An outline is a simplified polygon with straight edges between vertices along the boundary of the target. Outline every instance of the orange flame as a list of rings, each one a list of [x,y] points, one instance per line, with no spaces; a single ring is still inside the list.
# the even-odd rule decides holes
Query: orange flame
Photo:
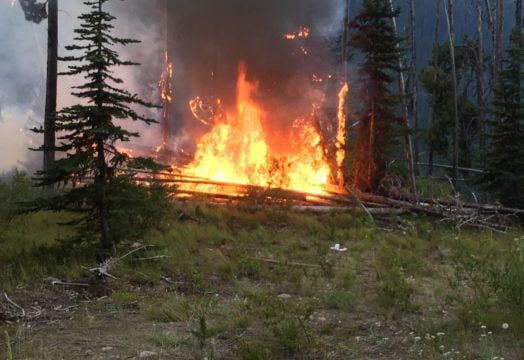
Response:
[[[267,135],[263,125],[269,116],[260,105],[253,100],[258,84],[247,80],[245,64],[240,64],[236,92],[237,102],[235,110],[218,119],[210,131],[204,135],[198,145],[194,160],[183,169],[184,174],[224,182],[238,184],[247,184],[290,189],[316,194],[324,194],[329,181],[330,169],[321,144],[322,138],[319,132],[305,119],[296,120],[289,138],[289,150],[281,153],[273,152],[267,142]],[[212,192],[212,188],[205,189]]]
[[[163,73],[162,71],[160,82],[159,80],[160,95],[162,100],[171,104],[172,100],[172,86],[171,81],[173,77],[173,68],[172,64],[169,60],[168,53],[169,52],[165,51],[164,56]]]
[[[346,153],[346,101],[347,95],[349,91],[349,86],[346,81],[339,92],[338,97],[338,110],[337,114],[338,122],[338,127],[336,139],[336,145],[337,149],[336,154],[336,159],[338,167],[338,179],[340,184],[344,183],[342,168]]]

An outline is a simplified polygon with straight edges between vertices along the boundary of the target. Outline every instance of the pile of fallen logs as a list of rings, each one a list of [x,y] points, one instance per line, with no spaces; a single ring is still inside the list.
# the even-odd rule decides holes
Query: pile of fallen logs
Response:
[[[403,214],[407,213],[420,214],[438,217],[443,221],[452,221],[457,227],[468,226],[490,229],[499,232],[504,232],[518,221],[518,217],[524,215],[524,209],[514,209],[492,204],[467,203],[460,201],[458,195],[452,200],[442,200],[422,198],[399,199],[367,193],[357,193],[348,188],[343,189],[333,186],[325,194],[316,194],[277,188],[221,182],[170,172],[155,172],[137,171],[135,177],[136,181],[150,184],[155,183],[164,185],[173,198],[177,200],[194,199],[200,199],[215,203],[240,203],[251,206],[276,205],[282,205],[296,211],[323,212],[340,212],[361,208],[372,220],[374,216]]]

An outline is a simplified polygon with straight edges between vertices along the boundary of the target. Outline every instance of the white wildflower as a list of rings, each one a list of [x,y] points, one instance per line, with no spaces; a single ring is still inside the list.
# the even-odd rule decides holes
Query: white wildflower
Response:
[[[503,323],[502,326],[503,329],[506,330],[509,328],[509,324],[507,323]]]

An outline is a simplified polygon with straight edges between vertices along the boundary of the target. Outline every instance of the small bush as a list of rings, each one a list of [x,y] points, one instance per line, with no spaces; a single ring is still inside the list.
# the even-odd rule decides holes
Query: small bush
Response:
[[[193,309],[189,301],[182,297],[175,297],[164,302],[160,304],[156,304],[149,307],[145,310],[145,314],[147,318],[154,321],[165,322],[177,322],[186,321],[190,320],[193,315]]]
[[[323,301],[325,307],[329,309],[350,310],[352,306],[354,299],[353,295],[350,292],[341,290],[337,290],[330,292],[324,296]]]
[[[23,206],[22,203],[32,201],[38,192],[33,188],[31,180],[27,173],[16,169],[11,172],[0,176],[0,227],[6,226],[17,214],[21,212]]]
[[[400,270],[393,269],[384,275],[378,290],[379,304],[392,315],[396,313],[408,310],[412,308],[411,300],[414,290],[412,285]]]
[[[504,308],[511,309],[520,316],[521,320],[524,320],[524,236],[514,239],[515,243],[509,251],[504,254],[504,265],[500,268],[494,267],[491,271],[491,284],[495,292],[499,298]]]
[[[293,319],[289,319],[287,320],[283,320],[273,327],[273,333],[276,343],[277,347],[279,350],[289,354],[295,354],[299,352],[302,346],[302,339],[301,332],[302,330],[298,321]]]
[[[237,350],[237,354],[241,360],[267,360],[271,359],[271,351],[266,347],[262,344],[257,342],[244,342],[240,344]]]
[[[179,346],[188,342],[188,340],[181,338],[174,333],[170,332],[164,332],[152,335],[147,338],[149,342],[161,348],[175,348]]]

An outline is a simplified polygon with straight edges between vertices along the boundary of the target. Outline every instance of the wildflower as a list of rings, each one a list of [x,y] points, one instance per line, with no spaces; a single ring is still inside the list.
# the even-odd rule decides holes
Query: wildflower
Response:
[[[421,337],[417,336],[413,339],[416,341],[416,342],[421,340]]]
[[[506,330],[509,328],[509,324],[507,323],[503,323],[502,326],[503,329]]]
[[[446,334],[443,332],[438,332],[435,334],[439,337],[443,336]]]
[[[485,325],[481,325],[481,329],[485,330],[486,328],[486,326]]]
[[[487,331],[489,332],[486,334],[491,335],[494,333],[492,331]]]

